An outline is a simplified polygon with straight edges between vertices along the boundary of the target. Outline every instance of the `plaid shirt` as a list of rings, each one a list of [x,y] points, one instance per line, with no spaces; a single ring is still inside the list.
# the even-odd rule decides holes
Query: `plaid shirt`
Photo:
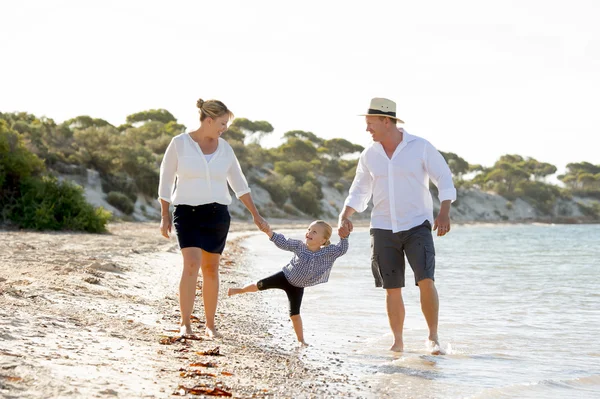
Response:
[[[307,287],[327,282],[334,262],[339,257],[345,254],[348,249],[348,238],[342,238],[338,244],[332,244],[322,248],[315,252],[309,250],[305,243],[299,240],[293,239],[287,239],[281,234],[273,233],[271,239],[277,247],[289,251],[294,252],[294,256],[288,264],[282,269],[287,280],[293,285],[299,287]]]

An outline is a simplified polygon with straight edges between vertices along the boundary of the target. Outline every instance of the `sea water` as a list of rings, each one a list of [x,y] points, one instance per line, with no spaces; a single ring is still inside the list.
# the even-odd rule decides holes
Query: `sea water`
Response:
[[[267,344],[299,355],[308,363],[327,366],[333,374],[346,374],[361,388],[356,397],[426,398],[600,398],[600,345],[597,340],[600,329],[600,225],[455,225],[446,237],[434,237],[436,248],[436,284],[440,299],[439,336],[447,355],[431,356],[425,345],[428,331],[420,309],[419,292],[408,264],[403,294],[406,310],[404,329],[404,353],[389,352],[392,339],[385,308],[384,289],[375,288],[370,266],[370,238],[368,229],[358,229],[349,237],[350,247],[348,253],[336,261],[328,283],[306,289],[301,311],[308,348],[299,351],[294,348],[295,337],[289,320],[286,295],[279,290],[259,292],[266,306],[280,311],[262,316],[272,318],[272,338]],[[290,260],[292,254],[275,247],[264,234],[247,238],[249,279],[256,280],[276,272]],[[280,231],[290,238],[303,239],[304,231]]]

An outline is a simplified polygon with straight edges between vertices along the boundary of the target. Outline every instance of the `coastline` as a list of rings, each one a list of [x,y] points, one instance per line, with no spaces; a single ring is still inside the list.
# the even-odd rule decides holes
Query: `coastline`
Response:
[[[157,223],[124,223],[109,224],[109,233],[99,235],[69,232],[40,232],[0,230],[0,393],[6,398],[87,397],[166,397],[206,393],[223,394],[220,390],[239,398],[361,397],[361,390],[349,377],[335,373],[336,359],[320,368],[303,363],[301,350],[284,351],[277,348],[268,332],[268,318],[258,316],[269,314],[257,296],[245,296],[244,300],[226,301],[226,287],[248,281],[244,269],[244,250],[240,243],[247,235],[260,234],[251,222],[233,222],[221,265],[221,284],[217,321],[218,328],[224,337],[213,340],[176,340],[175,330],[179,319],[177,288],[181,271],[181,260],[175,238],[167,240],[160,236]],[[306,228],[306,221],[272,220],[273,228],[283,229]],[[203,315],[202,303],[198,289],[193,326],[201,332]],[[199,355],[218,351],[221,356]]]
[[[219,388],[237,398],[369,397],[369,391],[351,376],[337,372],[340,359],[333,357],[319,366],[306,362],[301,349],[289,349],[269,333],[270,322],[287,322],[264,306],[260,296],[248,295],[229,301],[226,295],[226,287],[246,283],[250,277],[244,267],[247,257],[241,242],[247,237],[261,234],[251,222],[237,221],[232,223],[227,245],[221,261],[221,284],[217,321],[218,329],[225,337],[213,340],[174,340],[179,318],[177,289],[181,272],[181,258],[175,238],[167,240],[160,236],[157,222],[122,222],[109,224],[109,234],[0,230],[0,395],[7,398],[88,397],[165,397],[204,392],[220,393]],[[270,219],[273,229],[306,229],[308,220]],[[194,312],[196,330],[201,331],[203,312],[199,289]],[[511,222],[483,222],[479,223],[453,223],[457,225],[515,225]],[[368,228],[369,220],[357,220],[356,228]],[[201,355],[197,353],[217,349],[221,356]]]

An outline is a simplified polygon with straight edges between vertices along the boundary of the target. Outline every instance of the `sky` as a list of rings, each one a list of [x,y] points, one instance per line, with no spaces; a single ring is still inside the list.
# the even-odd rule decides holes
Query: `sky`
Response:
[[[567,163],[585,161],[600,165],[600,1],[594,0],[497,0],[285,1],[215,0],[211,1],[97,0],[76,1],[24,0],[0,2],[0,112],[24,111],[60,122],[79,115],[88,115],[118,125],[124,123],[127,115],[150,109],[165,108],[190,130],[199,127],[196,99],[220,99],[239,117],[268,121],[276,128],[273,134],[262,143],[267,146],[278,145],[287,130],[306,130],[324,138],[341,137],[366,147],[371,141],[361,114],[367,110],[371,97],[386,97],[397,102],[397,113],[409,133],[426,138],[439,150],[458,154],[470,163],[490,166],[503,154],[518,154],[554,164],[562,171]]]

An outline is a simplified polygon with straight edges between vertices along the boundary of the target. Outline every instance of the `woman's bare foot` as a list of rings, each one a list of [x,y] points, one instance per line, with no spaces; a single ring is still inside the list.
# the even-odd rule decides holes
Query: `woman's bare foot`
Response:
[[[303,340],[302,341],[298,341],[299,345],[302,347],[308,347],[309,345],[308,343]]]
[[[219,338],[223,335],[218,332],[217,332],[215,328],[211,328],[207,327],[205,329],[205,334],[204,332],[205,337],[212,338]]]
[[[180,326],[179,334],[182,336],[189,335],[193,335],[193,333],[191,325],[184,325]]]
[[[228,291],[228,296],[232,296],[241,293],[242,289],[238,288],[229,288]]]

